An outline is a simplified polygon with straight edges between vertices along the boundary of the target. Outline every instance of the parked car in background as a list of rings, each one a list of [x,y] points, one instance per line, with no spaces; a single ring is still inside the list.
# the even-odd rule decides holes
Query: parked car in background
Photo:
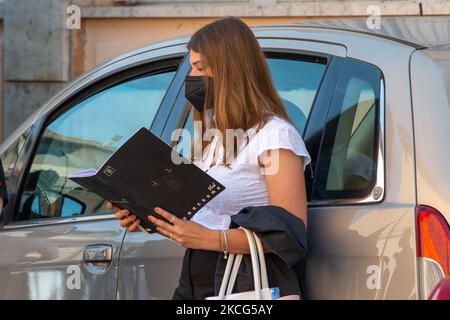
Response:
[[[450,18],[417,18],[382,18],[382,29],[368,29],[364,20],[346,20],[291,24],[252,28],[266,55],[274,83],[293,123],[302,135],[313,159],[306,171],[308,198],[308,254],[306,262],[307,299],[427,299],[442,279],[450,276],[450,105]],[[0,147],[10,198],[8,206],[4,209],[0,240],[0,299],[169,299],[178,282],[184,249],[174,242],[157,234],[131,233],[120,227],[104,200],[68,180],[67,176],[76,171],[99,166],[140,127],[146,127],[172,146],[171,133],[178,128],[192,129],[192,106],[185,100],[183,82],[190,69],[186,44],[190,37],[182,37],[151,45],[117,57],[85,73],[70,83],[24,122]]]

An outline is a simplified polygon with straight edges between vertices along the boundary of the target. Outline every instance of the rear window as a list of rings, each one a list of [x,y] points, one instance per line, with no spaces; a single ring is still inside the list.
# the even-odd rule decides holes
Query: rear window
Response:
[[[381,71],[373,65],[354,60],[348,59],[345,64],[339,78],[332,100],[326,124],[321,148],[316,169],[317,173],[312,200],[359,198],[364,197],[370,193],[376,182],[378,139],[379,130],[378,121],[379,115]]]

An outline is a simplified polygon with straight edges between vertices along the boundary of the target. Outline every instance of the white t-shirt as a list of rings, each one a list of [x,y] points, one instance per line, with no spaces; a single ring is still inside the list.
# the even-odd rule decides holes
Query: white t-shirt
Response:
[[[224,147],[219,145],[217,162],[211,167],[215,148],[218,140],[215,135],[208,149],[201,160],[194,161],[195,164],[225,186],[225,190],[208,203],[195,214],[192,220],[206,227],[214,230],[223,229],[228,229],[231,221],[231,216],[238,213],[241,209],[247,206],[258,206],[269,205],[265,176],[257,161],[258,156],[263,156],[267,150],[287,149],[291,150],[297,155],[303,157],[303,171],[311,160],[303,140],[295,127],[285,120],[277,116],[273,116],[257,133],[253,127],[247,131],[249,142],[242,145],[235,159],[230,162],[229,168],[223,164]],[[276,168],[271,168],[267,171],[276,170]]]

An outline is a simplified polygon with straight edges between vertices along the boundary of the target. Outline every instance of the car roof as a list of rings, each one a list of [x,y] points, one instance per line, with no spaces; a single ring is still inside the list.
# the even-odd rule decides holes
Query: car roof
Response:
[[[450,16],[416,16],[414,17],[380,17],[380,29],[369,28],[368,23],[368,18],[326,20],[281,24],[276,25],[276,27],[287,27],[316,28],[338,30],[368,34],[406,44],[417,49],[431,48],[450,44]]]
[[[296,28],[303,29],[318,28],[324,30],[336,30],[366,34],[393,41],[419,49],[423,49],[436,47],[450,45],[450,16],[416,16],[414,17],[380,17],[380,29],[370,29],[367,24],[368,18],[331,19],[325,20],[299,22],[257,26],[252,27],[253,31],[264,30],[279,30],[283,28]],[[135,54],[150,50],[154,48],[184,44],[188,42],[191,35],[181,35],[138,48],[119,56],[111,60],[116,60]]]

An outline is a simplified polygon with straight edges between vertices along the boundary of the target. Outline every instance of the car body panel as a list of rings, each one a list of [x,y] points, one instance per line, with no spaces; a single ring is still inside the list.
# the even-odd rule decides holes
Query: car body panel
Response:
[[[450,46],[415,52],[411,60],[411,83],[413,104],[417,175],[417,203],[433,207],[442,213],[449,223],[450,221],[450,174],[449,170],[450,154]]]
[[[128,232],[124,240],[120,260],[120,266],[117,299],[140,299],[144,300],[151,299],[171,299],[175,288],[177,287],[181,271],[182,259],[186,248],[184,248],[174,241],[157,234],[148,235],[141,232]]]
[[[97,219],[91,222],[86,221],[56,224],[51,224],[37,227],[27,224],[6,227],[0,234],[0,239],[2,246],[0,253],[0,280],[2,284],[0,288],[0,299],[92,299],[115,299],[116,295],[120,248],[126,231],[119,226],[115,220],[101,220]],[[83,251],[87,245],[111,245],[113,259],[104,266],[97,268],[98,264],[90,265],[83,261]]]
[[[417,299],[416,263],[414,234],[415,228],[413,216],[414,206],[408,205],[400,205],[385,204],[373,206],[347,206],[324,208],[310,208],[308,212],[308,249],[306,279],[307,283],[307,299]]]

